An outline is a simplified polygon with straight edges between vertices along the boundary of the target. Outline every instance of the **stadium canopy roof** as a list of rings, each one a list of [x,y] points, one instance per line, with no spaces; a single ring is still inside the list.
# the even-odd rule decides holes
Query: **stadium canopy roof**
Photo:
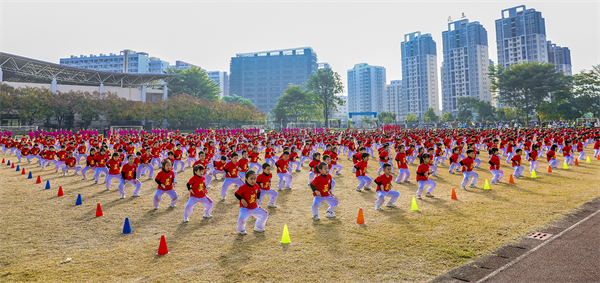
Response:
[[[51,79],[55,78],[60,81],[71,82],[78,84],[114,86],[127,87],[132,87],[160,85],[167,83],[174,79],[179,74],[144,74],[124,73],[106,72],[82,69],[64,66],[59,64],[51,63],[24,57],[0,52],[0,68],[4,71],[11,71],[18,74],[29,75],[38,77]]]

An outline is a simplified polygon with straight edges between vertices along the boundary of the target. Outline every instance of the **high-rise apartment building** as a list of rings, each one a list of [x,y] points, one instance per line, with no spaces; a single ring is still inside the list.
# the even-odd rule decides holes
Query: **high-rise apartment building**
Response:
[[[311,75],[316,73],[318,67],[317,62],[317,56],[313,49],[309,47],[277,50],[249,53],[241,53],[231,58],[230,69],[230,85],[229,94],[235,94],[247,99],[250,99],[256,107],[265,112],[269,112],[274,108],[277,103],[277,98],[283,95],[284,91],[289,84],[302,85],[306,83]]]
[[[338,119],[346,121],[349,119],[348,110],[348,96],[346,95],[344,96],[340,96],[344,102],[344,104],[342,105],[336,105],[338,110],[331,114],[331,119]]]
[[[564,73],[564,75],[571,76],[572,72],[571,60],[570,51],[568,47],[564,47],[558,46],[550,41],[547,41],[548,62],[555,64],[556,70]]]
[[[220,88],[221,92],[219,95],[220,98],[223,98],[225,96],[229,96],[229,76],[227,72],[221,71],[208,71],[207,73],[209,78],[215,82],[220,84]]]
[[[107,55],[103,54],[95,55],[91,53],[89,57],[82,55],[78,56],[72,55],[68,58],[60,58],[60,65],[65,65],[65,66],[98,71],[125,73],[163,73],[169,67],[169,63],[156,57],[149,57],[148,53],[135,51],[126,49],[117,54],[111,53]]]
[[[439,115],[438,80],[436,44],[431,35],[432,34],[423,34],[419,31],[404,35],[404,40],[401,45],[402,81],[404,90],[403,95],[400,99],[401,103],[398,120],[403,121],[407,114],[415,114],[418,119],[422,119],[423,115],[429,108],[433,108],[437,115]]]
[[[442,32],[443,48],[443,60],[441,69],[442,97],[442,104],[443,112],[450,112],[455,115],[458,113],[457,100],[464,97],[472,97],[491,102],[492,98],[489,89],[489,79],[487,74],[490,61],[488,51],[487,32],[483,26],[478,22],[471,22],[467,19],[463,19],[455,22],[448,23],[448,30]]]
[[[526,5],[523,5],[503,10],[502,11],[502,18],[495,21],[496,27],[496,38],[498,62],[507,67],[516,64],[524,62],[548,62],[545,23],[541,13],[533,9],[526,9]]]
[[[386,80],[386,71],[384,67],[369,65],[365,63],[355,64],[354,68],[347,71],[348,85],[348,112],[374,112],[378,113],[382,111],[383,107],[383,98],[385,94]]]
[[[396,114],[398,119],[400,112],[400,107],[402,103],[400,100],[403,94],[402,80],[392,80],[389,85],[387,83],[385,95],[383,101],[383,107],[382,111],[390,112]]]

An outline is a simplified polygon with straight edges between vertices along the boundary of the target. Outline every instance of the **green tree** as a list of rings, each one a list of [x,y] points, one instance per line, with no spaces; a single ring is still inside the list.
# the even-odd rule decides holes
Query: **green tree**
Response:
[[[457,118],[459,121],[467,123],[472,121],[473,115],[473,110],[475,110],[478,106],[480,102],[480,100],[476,98],[472,97],[464,97],[458,99],[457,104],[459,112],[457,114]]]
[[[315,96],[314,100],[320,111],[322,111],[325,122],[325,127],[329,127],[329,120],[330,114],[335,113],[338,105],[344,105],[344,100],[336,94],[343,93],[343,84],[340,75],[329,68],[318,69],[317,74],[311,75],[305,86],[307,90],[312,92]]]
[[[532,112],[544,101],[551,98],[555,95],[559,96],[563,93],[570,91],[571,79],[555,69],[554,64],[534,62],[526,62],[510,66],[509,69],[500,64],[490,66],[488,74],[491,82],[490,91],[497,94],[496,97],[498,101],[513,108],[522,110],[528,121]],[[538,114],[538,120],[541,120]]]
[[[594,117],[600,117],[600,65],[594,65],[590,71],[584,70],[573,76],[574,81],[573,90],[573,99],[582,113],[590,112],[594,114]]]
[[[423,121],[426,122],[433,122],[437,123],[439,120],[439,116],[436,115],[434,109],[430,107],[424,114],[423,117]]]
[[[441,122],[449,122],[454,121],[455,118],[451,112],[446,112],[442,114],[441,119],[440,117]]]
[[[20,120],[24,122],[28,125],[31,125],[37,121],[43,120],[53,116],[53,111],[50,102],[52,95],[50,89],[26,87],[24,88],[20,88],[15,91],[15,95],[18,96],[18,111]]]
[[[192,67],[183,70],[172,68],[167,69],[166,74],[180,74],[174,79],[168,83],[167,87],[169,96],[175,94],[181,94],[185,93],[197,98],[205,98],[211,101],[218,101],[220,92],[220,84],[209,79],[208,74],[199,67],[192,66]]]
[[[495,120],[495,114],[496,110],[495,107],[493,107],[489,101],[483,101],[481,100],[476,104],[475,109],[476,113],[478,114],[478,118],[479,122],[490,122]]]
[[[405,121],[406,125],[407,124],[410,122],[418,122],[418,118],[417,118],[416,114],[410,113],[411,114],[407,114],[404,121]]]
[[[278,121],[284,120],[284,124],[290,121],[297,122],[320,118],[320,111],[314,107],[316,98],[314,94],[305,90],[301,85],[289,85],[282,96],[278,98],[278,101],[273,111],[275,115],[275,119]]]
[[[384,123],[392,123],[396,121],[396,113],[389,112],[383,111],[378,114],[378,119]]]
[[[235,102],[243,105],[250,106],[254,106],[250,99],[245,99],[242,97],[235,94],[231,94],[233,95],[225,96],[221,99],[226,102]]]

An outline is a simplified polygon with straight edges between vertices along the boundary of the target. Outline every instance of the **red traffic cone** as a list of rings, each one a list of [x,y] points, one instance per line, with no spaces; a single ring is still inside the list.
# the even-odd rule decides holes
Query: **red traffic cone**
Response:
[[[456,194],[454,187],[453,189],[452,187],[452,192],[451,199],[454,200],[458,200]]]
[[[578,159],[575,159],[574,165],[579,166],[579,164]]]
[[[164,235],[161,235],[161,238],[158,250],[158,255],[165,255],[169,254],[169,253],[166,242],[165,237]]]
[[[5,163],[5,159],[3,158],[1,163],[4,164]]]
[[[548,167],[548,173],[553,173],[552,168],[549,164]]]
[[[514,184],[515,183],[514,180],[513,176],[514,175],[510,174],[509,184]]]
[[[63,196],[63,191],[62,186],[59,186],[58,194],[57,195],[58,197]]]
[[[14,169],[15,167],[13,162],[11,165],[11,169]]]
[[[36,184],[40,184],[41,183],[41,179],[39,174],[36,181]]]
[[[103,216],[103,214],[100,203],[97,203],[97,209],[95,217],[99,217]]]
[[[21,175],[25,175],[26,173],[24,168],[23,167],[21,174]]]
[[[363,209],[361,208],[359,208],[359,211],[356,223],[359,224],[363,224],[365,223],[363,213]]]

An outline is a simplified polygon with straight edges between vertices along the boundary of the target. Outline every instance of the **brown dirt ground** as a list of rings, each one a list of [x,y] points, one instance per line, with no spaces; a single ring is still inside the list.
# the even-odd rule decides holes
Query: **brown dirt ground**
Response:
[[[415,166],[410,166],[412,184],[393,185],[401,194],[397,207],[374,211],[375,191],[355,192],[357,182],[350,170],[351,162],[343,160],[343,176],[333,176],[337,182],[336,196],[340,201],[335,220],[323,217],[326,205],[321,206],[322,221],[312,221],[311,214],[312,195],[307,183],[306,165],[301,173],[293,173],[293,190],[281,192],[277,202],[279,208],[271,209],[265,233],[252,232],[253,218],[248,222],[248,236],[241,236],[235,231],[239,209],[231,186],[226,202],[219,201],[220,181],[213,181],[209,194],[215,200],[214,219],[202,219],[202,204],[197,205],[189,223],[183,223],[183,211],[189,197],[184,184],[192,175],[190,168],[180,175],[176,187],[180,200],[176,209],[168,208],[168,197],[164,198],[158,211],[153,210],[151,201],[157,187],[153,181],[143,180],[142,198],[131,198],[132,186],[126,187],[127,199],[119,199],[115,181],[111,190],[106,192],[103,183],[96,185],[91,181],[82,181],[80,176],[56,174],[49,168],[43,171],[33,165],[24,165],[25,169],[33,172],[35,178],[31,181],[3,164],[0,168],[0,243],[0,280],[5,281],[76,281],[135,281],[156,282],[171,281],[250,282],[301,281],[346,282],[353,281],[424,282],[479,257],[530,232],[538,230],[600,195],[600,161],[572,166],[568,170],[556,169],[553,174],[539,173],[537,179],[525,178],[517,179],[514,185],[508,185],[509,166],[503,162],[504,183],[484,192],[483,188],[484,179],[492,179],[488,167],[475,170],[480,174],[479,189],[460,190],[461,174],[447,174],[448,164],[440,168],[435,197],[418,201],[420,211],[410,211],[410,202],[416,191]],[[156,256],[160,237],[165,234],[170,253],[166,256]],[[288,245],[279,244],[284,224],[288,225],[293,243]],[[130,218],[133,234],[121,234],[125,217]],[[358,210],[363,207],[366,225],[355,225]],[[96,203],[101,203],[105,216],[95,219]],[[83,196],[83,206],[74,206],[78,192]],[[458,201],[450,200],[451,188],[457,188]],[[378,167],[371,160],[369,172],[373,178]],[[64,197],[56,197],[59,184],[64,189]],[[53,189],[44,190],[45,180],[50,180]],[[540,164],[541,173],[546,171],[547,164],[544,159]],[[0,158],[16,161],[16,157],[0,154]],[[38,173],[42,178],[42,184],[34,184]],[[70,263],[60,264],[68,257],[73,259]]]

